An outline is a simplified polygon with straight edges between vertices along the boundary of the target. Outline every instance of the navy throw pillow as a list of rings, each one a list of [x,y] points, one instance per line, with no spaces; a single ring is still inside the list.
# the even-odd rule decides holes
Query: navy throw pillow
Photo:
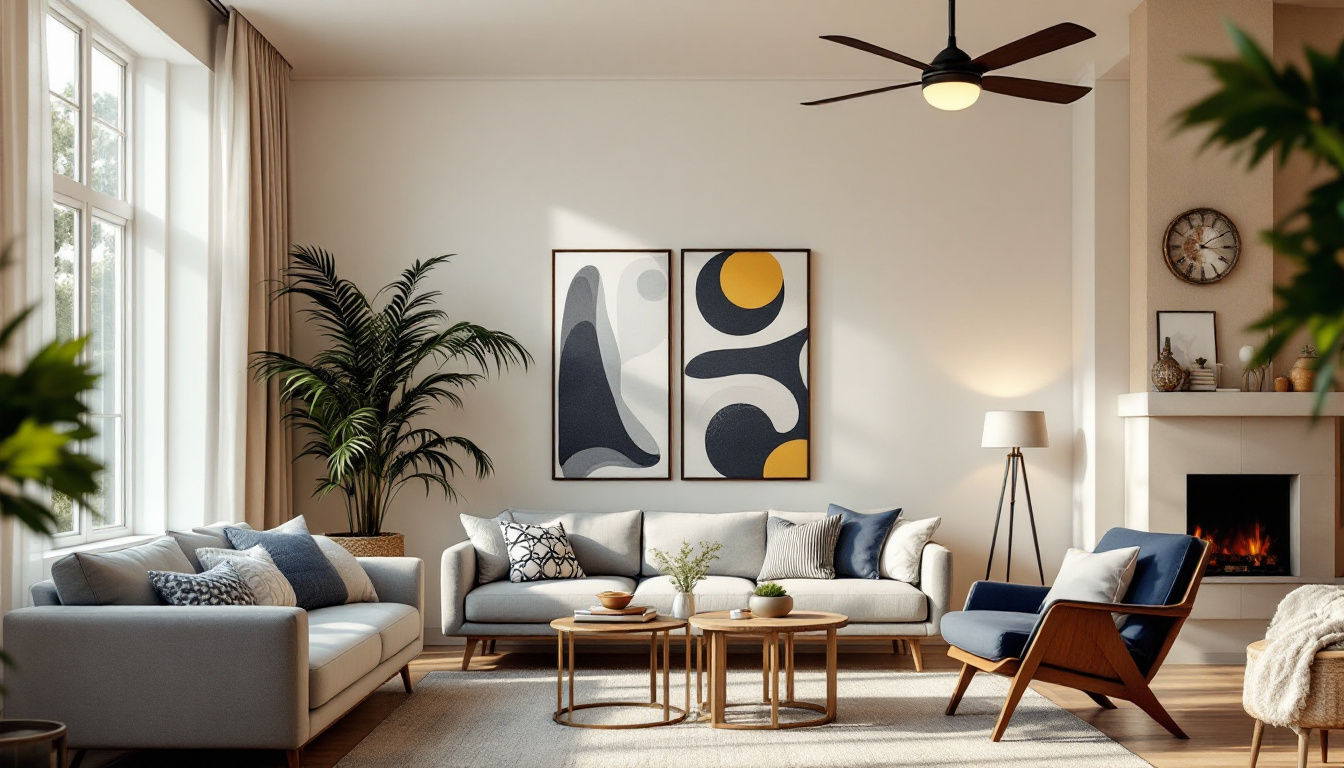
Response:
[[[235,549],[243,550],[260,544],[274,560],[276,566],[290,583],[295,593],[297,606],[306,610],[311,610],[345,603],[348,596],[344,581],[310,535],[260,531],[231,527],[227,527],[225,534]]]
[[[841,527],[835,553],[836,578],[851,578],[880,579],[879,567],[882,550],[889,532],[901,513],[901,509],[872,513],[859,513],[831,503],[828,509],[827,516],[842,516]]]

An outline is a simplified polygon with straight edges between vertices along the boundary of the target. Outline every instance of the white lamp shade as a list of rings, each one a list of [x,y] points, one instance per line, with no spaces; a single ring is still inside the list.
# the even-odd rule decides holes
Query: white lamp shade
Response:
[[[994,448],[1049,447],[1045,415],[1043,411],[988,411],[985,416],[982,440],[982,447]]]

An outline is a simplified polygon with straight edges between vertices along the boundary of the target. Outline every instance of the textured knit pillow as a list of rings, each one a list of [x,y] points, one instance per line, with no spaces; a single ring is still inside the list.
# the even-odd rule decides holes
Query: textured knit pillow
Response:
[[[921,564],[923,548],[931,539],[941,522],[940,516],[918,520],[910,520],[898,519],[889,533],[883,546],[880,573],[881,577],[916,584],[920,581]]]
[[[875,512],[857,512],[832,503],[828,509],[828,516],[840,516],[842,520],[835,555],[835,569],[837,578],[880,579],[879,567],[884,544],[891,529],[901,512],[899,508]]]
[[[253,593],[258,605],[285,606],[297,606],[297,600],[293,588],[275,565],[273,560],[263,547],[255,546],[246,550],[201,547],[195,552],[206,571],[226,561],[237,570]]]
[[[149,578],[155,592],[171,605],[190,606],[253,605],[257,604],[255,596],[240,573],[229,562],[224,562],[201,574],[149,571]]]
[[[510,563],[509,577],[511,582],[517,583],[553,579],[583,578],[585,575],[567,538],[563,525],[558,522],[551,525],[537,526],[501,521],[499,525],[506,545]]]
[[[763,582],[777,579],[796,578],[835,579],[834,557],[842,520],[840,515],[827,517],[817,522],[798,525],[779,517],[770,517],[767,521],[767,542],[765,558],[758,580]]]
[[[328,560],[340,576],[346,587],[347,593],[346,603],[379,602],[379,598],[368,574],[351,553],[339,544],[325,536],[313,535],[312,537]]]
[[[499,522],[513,522],[514,518],[510,510],[505,510],[493,519],[487,519],[467,514],[460,514],[460,520],[475,550],[477,567],[477,584],[484,584],[505,579],[509,574],[510,563],[507,549]]]
[[[344,582],[311,536],[306,533],[283,533],[272,531],[264,532],[231,527],[224,530],[235,549],[242,550],[260,545],[266,550],[294,590],[298,607],[308,610],[344,604],[348,596]]]

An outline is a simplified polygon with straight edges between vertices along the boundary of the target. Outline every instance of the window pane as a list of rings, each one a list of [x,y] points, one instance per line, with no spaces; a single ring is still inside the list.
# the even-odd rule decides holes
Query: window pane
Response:
[[[96,120],[92,125],[92,185],[95,190],[118,198],[122,198],[121,162],[124,140],[120,135]]]
[[[52,507],[56,521],[55,533],[72,533],[77,531],[77,518],[74,512],[73,501],[68,497],[58,492],[52,492]]]
[[[53,98],[51,121],[53,170],[58,174],[77,180],[79,121],[78,112],[67,105]]]
[[[99,491],[91,497],[94,530],[124,525],[124,511],[120,496],[121,470],[120,432],[121,422],[120,417],[94,417],[90,421],[94,430],[98,432],[98,437],[89,442],[89,455],[104,465],[104,470],[98,475]]]
[[[93,412],[101,414],[119,414],[120,353],[122,348],[120,314],[122,287],[120,277],[124,255],[124,228],[96,217],[92,221],[89,287],[90,295],[90,361],[94,370],[100,377],[91,405]]]
[[[93,117],[103,121],[118,129],[124,129],[122,121],[122,103],[124,76],[124,67],[97,48],[92,50],[91,75]]]
[[[63,96],[67,99],[78,104],[79,44],[79,34],[64,23],[52,16],[48,16],[46,29],[47,35],[47,51],[49,86],[52,92]]]
[[[70,339],[77,335],[78,289],[78,248],[81,228],[79,224],[80,211],[56,203],[54,207],[54,241],[56,250],[54,257],[55,319],[57,338]]]

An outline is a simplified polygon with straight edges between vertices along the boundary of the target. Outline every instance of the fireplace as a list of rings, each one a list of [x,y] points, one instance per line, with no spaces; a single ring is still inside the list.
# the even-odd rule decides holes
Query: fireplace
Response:
[[[1213,555],[1205,575],[1210,576],[1276,577],[1292,575],[1291,515],[1293,475],[1251,474],[1189,474],[1187,478],[1187,533],[1211,542]]]

